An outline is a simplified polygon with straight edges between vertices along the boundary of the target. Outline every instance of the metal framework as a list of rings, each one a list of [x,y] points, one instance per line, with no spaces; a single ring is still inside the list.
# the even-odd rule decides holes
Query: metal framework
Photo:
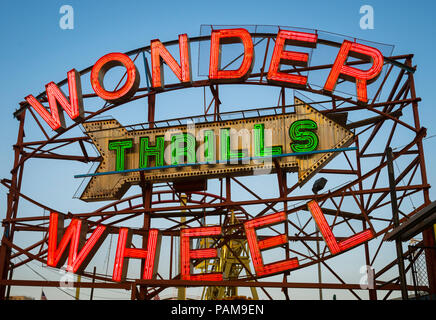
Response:
[[[46,264],[48,215],[21,214],[20,203],[25,201],[42,210],[61,212],[69,219],[74,217],[88,220],[91,233],[97,224],[107,224],[110,233],[117,234],[120,226],[134,218],[142,217],[143,226],[132,231],[142,239],[145,248],[147,231],[152,223],[155,227],[165,220],[165,227],[158,228],[171,242],[168,276],[152,280],[137,280],[130,278],[125,282],[115,283],[109,276],[88,271],[83,271],[82,278],[87,280],[73,284],[82,288],[105,288],[130,290],[132,299],[151,299],[168,287],[197,286],[256,287],[259,293],[273,300],[270,288],[281,288],[284,298],[290,299],[289,289],[325,289],[348,290],[357,300],[363,297],[356,292],[363,290],[359,283],[350,283],[330,265],[331,254],[314,228],[311,215],[307,212],[306,203],[316,198],[325,214],[332,218],[334,230],[347,230],[348,234],[370,226],[376,233],[376,237],[368,243],[362,244],[363,256],[354,251],[341,254],[358,254],[364,264],[375,268],[373,283],[366,290],[370,299],[388,299],[393,292],[401,290],[396,267],[398,261],[393,255],[388,262],[383,256],[383,250],[396,251],[382,237],[393,228],[390,192],[386,171],[387,163],[386,149],[401,135],[403,143],[394,149],[393,162],[402,166],[396,171],[395,186],[401,223],[430,203],[423,145],[427,130],[421,126],[418,112],[420,99],[415,91],[413,54],[385,57],[385,71],[374,95],[367,105],[360,105],[350,97],[327,93],[309,86],[301,90],[321,99],[310,104],[326,116],[337,119],[346,112],[348,116],[347,128],[356,132],[353,144],[358,150],[342,152],[336,160],[320,170],[317,175],[337,178],[346,183],[315,195],[298,188],[290,173],[277,169],[276,183],[269,188],[278,191],[278,196],[265,199],[253,189],[258,180],[225,176],[219,178],[220,194],[213,194],[206,191],[186,192],[186,203],[180,203],[183,195],[169,182],[157,186],[143,181],[140,194],[125,197],[90,212],[63,212],[22,193],[25,165],[37,158],[48,163],[55,160],[88,163],[99,162],[100,156],[90,154],[91,139],[86,135],[74,136],[68,135],[78,124],[72,123],[63,134],[49,133],[35,113],[23,101],[14,115],[19,122],[17,141],[14,147],[14,160],[10,178],[0,181],[7,190],[7,210],[2,223],[4,230],[0,250],[0,299],[8,297],[11,286],[31,286],[60,287],[59,281],[25,280],[14,278],[14,270],[33,261]],[[283,210],[289,215],[283,229],[290,242],[283,246],[286,257],[297,256],[301,264],[293,273],[311,266],[322,266],[326,275],[332,276],[337,281],[288,282],[289,273],[284,273],[281,280],[261,279],[248,268],[238,278],[219,282],[196,282],[180,280],[178,272],[173,267],[176,250],[173,243],[183,227],[206,225],[211,217],[225,221],[231,219],[233,213],[248,219]],[[148,108],[147,128],[162,125],[156,118],[158,95],[183,89],[178,83],[168,84],[158,92],[142,86],[129,102],[142,99]],[[223,97],[219,95],[221,85],[205,80],[193,81],[190,86],[210,91],[212,98],[209,104],[204,101],[204,116],[212,116],[214,121],[220,120],[223,115],[220,111]],[[238,84],[248,86],[273,86],[266,81],[265,63],[277,34],[257,33],[252,36],[266,43],[262,68],[253,70],[248,79]],[[436,270],[435,250],[422,249],[426,255],[428,286],[406,285],[409,291],[436,293]],[[216,245],[232,252],[231,240],[244,238],[243,225],[236,223]],[[86,110],[86,121],[94,119],[121,105],[106,103],[103,107]],[[270,109],[277,113],[284,113],[286,108],[286,96],[292,89],[280,87],[277,106]],[[20,245],[20,235],[30,232],[42,234],[41,240],[29,245]],[[310,72],[332,68],[330,64],[287,70],[291,73]],[[424,249],[435,246],[432,231],[425,231],[421,245]],[[24,134],[28,122],[44,137],[36,141]],[[141,55],[149,55],[149,46],[126,52],[134,61]],[[406,272],[412,267],[416,253],[407,251],[403,256]],[[209,41],[210,35],[190,39],[191,43]],[[243,191],[245,199],[235,199],[233,188]],[[339,47],[340,43],[319,39],[320,44]],[[177,40],[164,43],[165,47],[178,46]],[[96,98],[95,93],[85,93],[84,100]],[[90,73],[91,67],[80,71],[82,77]],[[46,103],[45,92],[36,97]],[[349,63],[356,66],[365,62],[358,60]],[[410,209],[409,197],[413,197],[414,208]],[[280,232],[272,226],[271,232]],[[67,84],[65,79],[58,86]],[[174,121],[187,121],[181,118]]]

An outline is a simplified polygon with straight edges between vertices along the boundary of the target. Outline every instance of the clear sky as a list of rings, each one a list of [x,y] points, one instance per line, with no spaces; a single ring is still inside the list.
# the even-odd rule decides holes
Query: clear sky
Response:
[[[16,140],[18,124],[12,114],[27,94],[39,94],[49,81],[57,82],[65,78],[67,71],[73,68],[80,70],[93,64],[99,58],[108,52],[125,52],[149,44],[152,39],[158,38],[162,41],[177,39],[178,34],[186,33],[191,37],[199,35],[201,24],[226,25],[282,25],[322,30],[377,42],[395,45],[393,55],[414,53],[414,62],[418,67],[415,76],[417,95],[423,99],[420,105],[421,124],[428,129],[427,137],[436,136],[436,129],[431,126],[436,115],[434,103],[436,96],[434,86],[435,16],[436,5],[434,1],[406,1],[402,0],[374,1],[295,1],[291,0],[275,1],[156,1],[9,1],[2,3],[0,14],[0,25],[1,47],[0,53],[1,69],[0,83],[2,102],[2,115],[0,119],[1,134],[0,177],[9,179],[13,160],[12,146]],[[436,182],[436,165],[433,160],[436,155],[436,139],[428,138],[424,143],[429,184]],[[362,5],[371,5],[374,9],[374,30],[361,30],[359,23],[361,16],[359,10]],[[60,28],[59,21],[63,15],[59,11],[60,7],[67,4],[74,8],[74,30],[64,30]],[[33,173],[23,188],[27,190],[37,190],[37,185],[47,183],[42,174]],[[76,171],[64,173],[65,192],[72,195],[77,187],[76,181],[72,181],[73,174],[80,174]],[[3,186],[0,195],[0,218],[5,217],[6,203],[6,190]],[[70,297],[52,289],[46,289],[51,295],[66,299]],[[128,298],[128,294],[111,294],[105,296]],[[39,291],[32,290],[29,295],[39,298]],[[42,199],[49,199],[48,194],[34,194]],[[432,201],[436,198],[435,189],[430,189]],[[27,294],[18,288],[13,294]],[[37,277],[30,269],[28,276]],[[26,132],[27,136],[32,137],[32,132]],[[62,210],[68,211],[65,205]]]

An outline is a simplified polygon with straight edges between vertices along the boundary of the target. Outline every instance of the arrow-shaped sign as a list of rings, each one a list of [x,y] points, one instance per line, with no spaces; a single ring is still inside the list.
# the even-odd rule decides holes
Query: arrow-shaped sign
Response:
[[[151,182],[176,180],[203,177],[211,178],[226,175],[246,175],[272,173],[275,169],[271,159],[276,158],[280,167],[288,171],[298,171],[299,184],[303,184],[340,151],[349,150],[348,146],[352,143],[354,134],[295,97],[295,112],[291,113],[233,120],[129,131],[116,120],[106,120],[83,123],[87,134],[92,140],[103,159],[95,173],[74,176],[78,177],[92,177],[81,196],[82,200],[91,201],[120,199],[132,184],[139,184],[141,173],[145,180]]]

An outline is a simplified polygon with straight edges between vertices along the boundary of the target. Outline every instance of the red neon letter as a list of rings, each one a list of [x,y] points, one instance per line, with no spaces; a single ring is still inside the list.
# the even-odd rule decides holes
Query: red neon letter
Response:
[[[61,267],[65,262],[68,257],[67,272],[78,273],[83,271],[96,252],[98,248],[106,237],[106,227],[101,225],[97,226],[89,239],[85,243],[85,239],[87,232],[87,222],[79,219],[73,219],[64,233],[63,222],[63,216],[53,212],[50,214],[49,231],[48,248],[47,265],[54,267]],[[68,255],[66,249],[68,245],[69,247]],[[83,248],[78,252],[79,247]]]
[[[164,80],[163,67],[162,62],[164,61],[174,73],[177,77],[182,83],[188,83],[191,81],[190,76],[190,63],[189,44],[188,39],[186,33],[179,36],[180,66],[176,61],[161,42],[157,39],[151,41],[151,52],[152,74],[152,88],[163,88],[164,84]]]
[[[320,231],[329,249],[332,254],[336,254],[343,251],[369,240],[375,236],[370,228],[354,235],[344,240],[338,242],[326,220],[326,219],[320,208],[318,204],[314,199],[307,204],[308,208],[317,224]]]
[[[214,248],[190,250],[192,240],[191,237],[201,237],[217,235],[221,234],[221,227],[199,227],[197,228],[190,228],[182,229],[180,237],[181,247],[181,280],[206,281],[218,281],[222,280],[222,273],[196,274],[192,274],[192,268],[191,259],[200,259],[213,258],[217,256],[217,249]]]
[[[149,232],[147,246],[147,250],[143,249],[129,248],[131,244],[132,236],[131,230],[127,228],[120,228],[115,259],[114,268],[112,279],[115,281],[124,281],[127,273],[128,265],[128,258],[134,258],[145,259],[145,262],[142,279],[151,279],[155,277],[157,272],[158,263],[157,259],[159,256],[161,235],[159,233],[157,229],[150,229]]]
[[[93,67],[91,73],[91,84],[93,89],[98,96],[107,101],[113,103],[117,103],[125,101],[134,95],[138,88],[139,87],[140,79],[139,73],[133,61],[126,55],[122,53],[109,53],[98,60]],[[125,83],[121,88],[114,91],[108,91],[104,89],[103,80],[106,72],[116,66],[124,66],[126,70],[127,79]]]
[[[366,103],[367,101],[367,89],[366,84],[376,80],[382,69],[384,61],[384,59],[381,53],[378,49],[361,44],[352,42],[345,40],[340,49],[326,82],[324,86],[324,90],[331,92],[335,89],[339,76],[349,81],[356,81],[357,97],[359,101]],[[344,65],[346,62],[348,56],[352,56],[358,58],[367,60],[373,64],[367,71]]]
[[[46,92],[49,105],[51,112],[48,112],[44,106],[32,95],[25,97],[25,99],[52,129],[58,132],[62,132],[65,127],[64,114],[63,116],[62,108],[68,114],[70,118],[78,122],[83,121],[83,103],[80,78],[80,75],[74,68],[67,73],[69,93],[69,102],[60,88],[53,82],[48,83],[46,86]]]
[[[277,37],[267,77],[268,82],[272,82],[289,83],[293,85],[301,86],[305,86],[307,82],[307,77],[305,76],[298,75],[281,72],[279,70],[280,64],[284,64],[302,66],[307,66],[308,54],[299,52],[287,51],[283,50],[285,45],[295,45],[316,48],[317,35],[315,34],[299,32],[284,30],[280,30]]]
[[[254,267],[258,276],[270,275],[298,267],[299,263],[297,258],[290,259],[264,265],[261,250],[272,248],[287,243],[288,240],[286,235],[281,235],[270,237],[260,241],[257,240],[256,229],[268,225],[273,225],[285,221],[287,217],[285,212],[280,212],[253,219],[245,222],[244,226],[247,239]]]
[[[238,29],[225,29],[212,31],[211,40],[210,60],[209,79],[214,80],[212,79],[232,81],[243,80],[247,78],[252,70],[254,58],[253,43],[250,33],[245,29],[240,28]],[[244,49],[244,57],[241,66],[236,70],[220,70],[221,54],[220,42],[224,44],[242,42]]]

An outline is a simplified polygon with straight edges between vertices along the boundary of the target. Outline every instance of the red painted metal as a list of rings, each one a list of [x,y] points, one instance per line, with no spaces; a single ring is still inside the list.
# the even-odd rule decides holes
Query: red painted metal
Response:
[[[378,52],[370,52],[363,46],[334,43],[318,38],[317,45],[333,45],[343,51],[342,59],[352,51],[371,57],[374,65],[368,72],[356,71],[367,59],[314,66],[301,66],[279,72],[300,77],[302,72],[333,69],[340,72],[328,78],[334,86],[340,73],[357,78],[358,101],[322,90],[309,87],[303,89],[309,93],[323,96],[322,104],[331,106],[319,111],[328,116],[346,112],[362,121],[350,124],[356,131],[355,145],[359,147],[355,153],[346,153],[341,166],[330,166],[321,170],[322,174],[341,177],[348,182],[338,188],[317,195],[295,192],[299,184],[289,183],[286,172],[277,172],[277,197],[263,198],[254,191],[248,180],[243,182],[234,177],[222,177],[220,195],[199,191],[188,192],[186,205],[180,206],[180,195],[171,184],[160,186],[142,183],[140,194],[115,201],[91,212],[61,212],[22,193],[22,181],[26,162],[39,159],[48,163],[53,160],[99,162],[101,157],[90,157],[86,150],[90,140],[87,136],[64,137],[61,133],[47,133],[25,100],[15,114],[20,123],[14,151],[14,160],[10,178],[1,180],[2,185],[8,190],[6,213],[2,222],[5,231],[0,245],[0,298],[5,299],[9,286],[60,286],[58,281],[23,280],[10,276],[14,269],[36,261],[46,264],[53,257],[47,232],[50,227],[49,215],[19,215],[20,198],[40,209],[58,213],[71,223],[80,219],[88,224],[87,239],[91,239],[101,224],[108,234],[118,235],[126,222],[138,217],[143,217],[143,226],[131,229],[132,234],[142,237],[142,248],[129,248],[131,255],[124,253],[119,256],[141,256],[148,251],[153,226],[161,219],[170,226],[158,230],[162,237],[179,237],[185,228],[203,226],[204,219],[219,217],[223,229],[231,211],[247,220],[261,221],[270,214],[280,216],[280,223],[285,225],[281,232],[271,225],[272,236],[255,235],[251,242],[258,244],[259,251],[274,247],[285,250],[286,261],[293,261],[291,257],[298,257],[299,263],[291,266],[296,270],[320,264],[337,279],[339,283],[294,283],[286,281],[286,273],[282,281],[260,281],[272,272],[246,272],[246,276],[237,280],[220,279],[218,274],[200,285],[246,286],[259,286],[268,298],[272,298],[268,288],[282,288],[286,297],[287,288],[342,289],[359,298],[360,285],[346,282],[343,277],[327,264],[333,255],[327,246],[318,254],[314,249],[316,242],[322,239],[313,231],[313,219],[307,210],[307,203],[315,199],[324,214],[333,218],[328,228],[352,227],[353,234],[360,235],[357,240],[365,243],[363,262],[376,266],[385,244],[381,237],[392,228],[391,217],[380,213],[390,210],[389,187],[382,178],[387,164],[384,151],[401,129],[410,132],[414,136],[394,151],[394,161],[403,160],[395,181],[400,211],[405,205],[405,199],[412,195],[422,195],[422,199],[413,211],[405,211],[400,222],[412,216],[430,202],[422,141],[426,133],[419,120],[419,106],[420,98],[416,96],[413,73],[397,67],[400,63],[412,68],[412,55],[383,57],[386,64],[394,60],[374,96],[383,90],[388,92],[386,99],[367,98],[365,85],[379,74],[380,58]],[[130,62],[132,56],[152,50],[150,46],[128,52],[123,59],[129,75],[125,86],[113,92],[83,93],[83,100],[99,96],[114,102],[96,110],[86,110],[81,114],[79,96],[68,101],[58,94],[57,88],[67,85],[74,91],[73,73],[56,85],[51,85],[52,92],[34,97],[40,103],[60,103],[70,117],[80,117],[84,121],[91,120],[127,102],[148,98],[148,128],[160,123],[155,120],[157,95],[181,89],[180,80],[188,87],[210,87],[213,96],[210,106],[215,102],[214,119],[218,121],[223,114],[218,110],[221,103],[219,85],[210,80],[187,81],[187,38],[182,37],[177,40],[161,43],[157,52],[167,62],[179,81],[166,84],[157,91],[144,87],[133,90],[139,77]],[[151,279],[149,272],[146,280],[114,282],[111,275],[103,275],[77,269],[90,279],[108,281],[75,283],[75,287],[116,288],[132,290],[132,298],[150,298],[169,287],[199,285],[198,281],[180,280],[181,274],[175,275],[170,262],[170,279]],[[252,36],[268,39],[261,70],[251,70],[252,45],[244,33],[239,31],[232,35],[225,35],[214,31],[213,60],[223,38],[229,37],[243,42],[246,56],[239,70],[226,70],[235,76],[235,83],[259,86],[271,85],[283,88],[279,97],[280,106],[275,111],[279,114],[285,106],[286,89],[265,79],[265,64],[271,39],[277,42],[277,34],[257,34]],[[375,287],[367,289],[370,299],[388,298],[391,292],[401,290],[397,280],[387,281],[381,279],[397,264],[395,260],[380,267],[375,272]],[[196,263],[199,258],[211,257],[230,240],[245,238],[246,229],[243,222],[232,226],[236,233],[224,236],[216,234],[216,245],[205,251],[186,250],[189,263]],[[429,285],[418,290],[436,293],[435,251],[426,249]],[[93,74],[93,84],[98,87],[99,69],[112,59],[120,61],[120,55],[107,57],[94,71],[91,67],[81,71],[79,75]],[[45,139],[32,140],[30,136],[24,137],[25,122],[35,122]],[[33,244],[19,245],[19,236],[26,232],[36,232],[45,235]],[[175,65],[165,49],[179,44],[182,59]],[[356,244],[342,236],[336,238],[340,250],[347,250]],[[247,197],[240,199],[231,195],[234,184],[240,186]],[[434,239],[428,230],[423,237],[426,247],[434,247]],[[52,110],[46,116],[57,129],[61,127]],[[154,268],[143,259],[140,277]],[[190,42],[209,41],[211,36],[189,38]],[[375,252],[370,252],[367,242],[377,240]],[[215,75],[211,79],[218,79],[221,71],[214,59]],[[348,213],[346,202],[351,202],[359,209]],[[64,131],[72,131],[77,126],[75,122],[65,126]],[[289,266],[279,265],[280,272],[289,271]],[[280,59],[289,59],[281,47]],[[370,159],[374,163],[369,169],[365,164]],[[355,221],[359,222],[361,229],[355,231]],[[294,242],[302,245],[303,249],[293,246]],[[33,117],[25,118],[28,109]],[[182,216],[186,217],[185,223],[177,219]],[[365,120],[359,116],[364,113],[368,115]],[[383,298],[379,292],[389,291]],[[408,111],[409,117],[399,118]],[[297,215],[302,218],[300,223],[295,219]],[[75,148],[78,152],[74,155],[70,150]],[[172,245],[171,262],[175,251]],[[376,220],[378,228],[371,226]],[[373,148],[377,142],[381,147]],[[409,250],[403,255],[408,258]],[[301,63],[306,57],[300,56]]]

